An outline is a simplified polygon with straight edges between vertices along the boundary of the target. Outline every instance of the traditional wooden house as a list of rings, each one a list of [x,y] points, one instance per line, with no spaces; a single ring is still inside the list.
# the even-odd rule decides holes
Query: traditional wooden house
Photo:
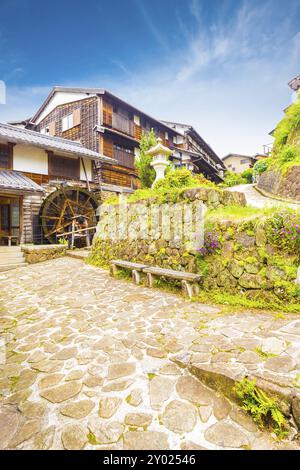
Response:
[[[141,134],[153,128],[157,136],[162,138],[164,144],[173,150],[173,159],[179,165],[189,165],[192,161],[194,171],[203,173],[213,181],[220,181],[224,165],[220,159],[192,127],[159,121],[133,106],[106,90],[100,89],[54,87],[40,108],[31,119],[12,124],[37,131],[41,133],[73,140],[81,142],[84,146],[106,157],[114,159],[117,163],[111,164],[106,161],[95,161],[92,169],[94,181],[103,184],[115,185],[123,187],[137,188],[139,184],[134,162],[138,157]]]
[[[0,123],[0,245],[23,242],[31,242],[56,241],[56,235],[69,228],[73,217],[79,214],[85,215],[88,219],[90,226],[95,224],[96,210],[101,189],[93,180],[93,165],[102,164],[114,165],[114,160],[85,147],[81,143],[73,141],[10,125]]]
[[[222,181],[225,168],[226,170],[224,163],[207,143],[191,125],[167,121],[162,121],[177,132],[176,145],[171,145],[174,156],[177,160],[178,165],[186,164],[194,173],[201,173],[208,179],[218,183]]]

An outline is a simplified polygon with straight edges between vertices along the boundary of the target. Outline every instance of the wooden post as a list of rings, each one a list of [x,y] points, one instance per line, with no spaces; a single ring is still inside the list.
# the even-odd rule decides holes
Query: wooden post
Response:
[[[151,273],[147,273],[147,285],[150,289],[151,288],[153,287],[153,277]]]
[[[88,191],[90,191],[90,186],[87,174],[85,165],[84,160],[81,156],[80,158],[84,172],[86,180],[87,186]]]
[[[140,274],[137,270],[133,269],[132,272],[132,279],[135,284],[139,285],[140,283]]]

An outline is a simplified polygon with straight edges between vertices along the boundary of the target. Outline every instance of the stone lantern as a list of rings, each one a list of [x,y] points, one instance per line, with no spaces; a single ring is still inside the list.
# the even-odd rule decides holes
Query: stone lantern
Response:
[[[168,157],[172,154],[172,150],[162,144],[162,138],[157,138],[157,144],[145,153],[152,156],[152,160],[151,165],[154,169],[156,173],[156,177],[154,183],[153,181],[152,188],[157,181],[164,178],[166,168],[169,164]]]

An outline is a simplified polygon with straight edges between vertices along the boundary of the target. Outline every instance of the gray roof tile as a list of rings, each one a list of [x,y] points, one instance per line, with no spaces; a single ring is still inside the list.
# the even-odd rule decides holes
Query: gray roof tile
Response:
[[[42,187],[37,184],[26,176],[19,172],[10,170],[0,170],[0,189],[10,189],[26,191],[44,191]]]
[[[56,152],[59,151],[65,153],[96,160],[111,163],[115,163],[115,160],[100,154],[84,147],[81,143],[72,141],[71,140],[42,134],[38,132],[21,128],[8,124],[0,123],[0,139],[15,143],[21,143],[36,146],[48,150]]]

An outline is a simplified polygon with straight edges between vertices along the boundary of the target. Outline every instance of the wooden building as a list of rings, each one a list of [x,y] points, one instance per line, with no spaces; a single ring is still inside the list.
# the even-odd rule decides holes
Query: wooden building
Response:
[[[93,180],[93,165],[109,163],[114,164],[113,160],[85,147],[80,143],[48,135],[44,135],[38,132],[6,124],[0,123],[0,245],[23,242],[34,242],[55,241],[57,232],[69,229],[72,219],[78,214],[88,215],[90,225],[95,222],[96,210],[101,189]]]
[[[173,150],[173,160],[179,165],[191,165],[195,172],[200,172],[212,180],[218,182],[222,180],[222,171],[225,167],[220,159],[191,126],[181,125],[160,121],[152,117],[104,89],[96,88],[92,89],[76,88],[54,87],[42,105],[31,119],[12,124],[34,130],[41,133],[81,142],[83,146],[111,159],[115,159],[116,163],[95,161],[92,169],[94,181],[103,184],[115,185],[121,187],[137,188],[139,184],[134,162],[138,157],[141,134],[153,128],[157,136],[162,138],[164,144]]]

